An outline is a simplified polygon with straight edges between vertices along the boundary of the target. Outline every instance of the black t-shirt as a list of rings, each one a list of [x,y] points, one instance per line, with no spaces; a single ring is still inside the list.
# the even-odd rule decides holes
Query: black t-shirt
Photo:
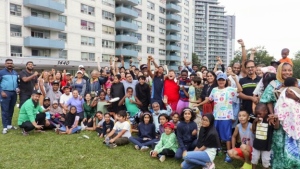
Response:
[[[139,83],[138,83],[135,88],[136,93],[136,97],[142,102],[143,108],[144,106],[147,110],[148,108],[149,103],[150,105],[150,87],[149,85],[145,83],[142,85]],[[145,109],[144,111],[146,111]]]
[[[107,129],[110,129],[110,132],[112,130],[114,126],[114,123],[111,119],[108,124],[105,120],[103,123],[103,135],[104,135],[108,134],[106,132]]]
[[[267,120],[264,120],[262,123],[258,122],[257,123],[256,128],[255,135],[253,143],[253,147],[258,150],[263,151],[270,151],[271,149],[272,139],[274,127],[271,124],[270,126]]]
[[[77,114],[75,114],[77,113],[73,114],[69,112],[70,113],[67,113],[65,121],[65,126],[69,127],[70,129],[72,127],[75,121]]]
[[[34,74],[32,73],[30,73],[25,70],[23,70],[19,73],[20,85],[19,83],[20,94],[32,95],[31,94],[33,93],[34,87],[37,82],[37,77],[34,78],[27,82],[25,82],[21,79],[24,77],[28,77]]]

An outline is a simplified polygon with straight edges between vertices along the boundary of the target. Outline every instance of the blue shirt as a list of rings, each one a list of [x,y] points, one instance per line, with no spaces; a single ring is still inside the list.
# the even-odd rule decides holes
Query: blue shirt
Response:
[[[83,106],[84,100],[83,98],[80,100],[78,95],[78,98],[71,97],[65,104],[69,106],[75,106],[77,110],[77,113],[79,113],[83,112]]]
[[[18,73],[14,70],[13,69],[10,73],[7,68],[5,68],[0,71],[0,92],[5,91],[16,91],[16,90],[18,87]]]

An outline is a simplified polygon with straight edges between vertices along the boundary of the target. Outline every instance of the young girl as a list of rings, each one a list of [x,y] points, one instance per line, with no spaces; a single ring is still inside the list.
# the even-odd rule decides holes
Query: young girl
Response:
[[[170,122],[168,122],[163,125],[164,127],[165,132],[162,135],[160,140],[157,145],[156,145],[154,150],[150,151],[150,156],[153,157],[157,157],[162,162],[165,160],[166,156],[169,157],[174,157],[176,151],[178,147],[176,136],[173,131],[174,129],[174,124]]]
[[[175,135],[176,133],[177,125],[180,123],[179,118],[179,114],[176,112],[175,112],[172,117],[172,121],[171,119],[170,123],[171,121],[174,125]]]
[[[102,130],[103,132],[101,134],[99,133],[100,134],[99,137],[103,137],[103,136],[105,137],[108,132],[109,134],[110,130],[111,132],[114,126],[114,121],[112,121],[109,113],[105,113],[104,116],[104,121],[102,125]]]
[[[101,91],[99,97],[97,105],[97,111],[101,111],[101,112],[105,113],[109,112],[107,110],[107,106],[111,105],[110,104],[110,102],[109,104],[105,98],[105,94],[106,95],[104,91]]]
[[[135,145],[135,149],[143,151],[145,151],[149,149],[148,145],[149,146],[158,141],[155,136],[155,126],[153,123],[153,119],[151,113],[147,112],[144,112],[142,118],[141,117],[141,122],[138,126],[138,137],[130,137],[129,140],[130,141]]]
[[[125,104],[127,110],[130,114],[130,117],[134,117],[139,111],[139,107],[137,106],[142,106],[142,104],[136,96],[133,96],[133,89],[132,87],[128,87],[126,90],[126,94],[119,103],[119,107],[120,106]]]
[[[192,151],[196,147],[197,137],[197,124],[194,122],[195,116],[196,118],[195,114],[192,109],[188,108],[184,108],[180,116],[180,122],[177,127],[177,138],[179,146],[178,150],[176,151],[175,158],[179,160],[180,159],[182,159],[182,154],[186,151]]]
[[[190,151],[183,154],[183,158],[184,160],[181,165],[182,169],[187,169],[194,168],[198,166],[201,166],[206,169],[214,169],[215,167],[214,163],[213,162],[215,158],[217,149],[221,147],[218,134],[214,126],[214,116],[211,114],[205,114],[207,115],[203,115],[202,122],[202,126],[200,130],[199,135],[197,142],[197,145],[194,151]]]
[[[83,122],[84,127],[81,129],[93,130],[93,119],[95,115],[95,109],[94,109],[97,103],[97,98],[95,97],[92,101],[91,98],[92,100],[91,94],[87,93],[85,96],[85,101],[83,105],[84,113],[84,118],[82,122]]]
[[[62,125],[61,121],[65,119],[62,117],[63,113],[61,107],[58,106],[58,102],[59,101],[55,100],[52,102],[52,106],[50,108],[50,117],[51,115],[50,119],[47,120],[54,126],[59,127],[57,126]]]
[[[169,122],[170,118],[167,114],[163,113],[164,114],[160,114],[158,118],[159,120],[159,130],[157,134],[157,138],[161,138],[160,137],[164,132],[165,131],[163,126],[164,126],[165,123]]]
[[[71,106],[70,109],[69,113],[67,113],[65,121],[65,125],[61,126],[58,130],[57,128],[56,131],[58,134],[73,134],[80,131],[81,130],[81,126],[78,126],[79,118],[80,118],[78,114],[77,116],[77,108],[75,106]]]

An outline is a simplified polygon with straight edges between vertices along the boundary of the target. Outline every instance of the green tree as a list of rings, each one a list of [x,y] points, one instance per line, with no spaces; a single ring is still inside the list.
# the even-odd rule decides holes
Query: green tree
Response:
[[[300,58],[297,58],[292,60],[293,64],[293,77],[300,79]]]
[[[256,64],[261,64],[270,65],[270,62],[276,59],[274,57],[269,55],[268,51],[266,50],[264,46],[259,46],[257,47],[256,48],[256,52],[254,56],[254,60]],[[234,63],[238,62],[241,63],[242,53],[240,48],[239,50],[235,51],[235,56],[233,60],[231,62],[231,66]],[[251,49],[247,49],[247,59],[251,58],[250,57],[251,51]]]
[[[298,59],[300,59],[300,50],[298,50],[294,55],[295,60]]]
[[[198,56],[194,53],[192,55],[192,65],[197,65],[199,69],[201,66],[201,64]]]

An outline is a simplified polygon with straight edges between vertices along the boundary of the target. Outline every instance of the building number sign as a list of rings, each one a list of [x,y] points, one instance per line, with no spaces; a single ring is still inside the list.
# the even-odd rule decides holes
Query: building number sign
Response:
[[[57,65],[69,65],[69,61],[58,61]]]

